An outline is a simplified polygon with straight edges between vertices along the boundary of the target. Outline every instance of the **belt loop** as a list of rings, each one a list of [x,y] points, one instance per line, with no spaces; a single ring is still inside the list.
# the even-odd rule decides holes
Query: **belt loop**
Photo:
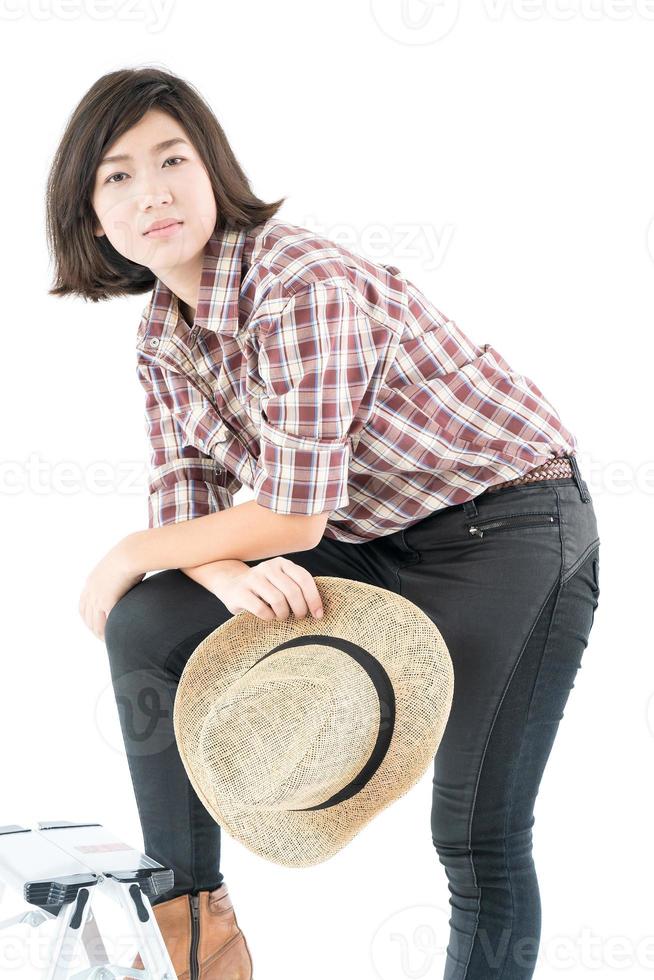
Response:
[[[581,477],[577,459],[575,455],[569,455],[568,457],[573,473],[573,477],[581,496],[581,500],[585,502],[590,502],[591,498],[588,489],[587,485]]]
[[[474,499],[472,499],[463,503],[463,509],[466,517],[471,518],[476,518],[478,515],[478,510],[476,505]]]

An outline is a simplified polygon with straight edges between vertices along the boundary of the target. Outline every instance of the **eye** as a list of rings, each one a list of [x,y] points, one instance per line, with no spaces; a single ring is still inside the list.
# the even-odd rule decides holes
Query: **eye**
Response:
[[[105,181],[105,183],[121,183],[125,181],[116,181],[112,178],[116,177],[123,176],[125,172],[120,172],[110,175]],[[186,158],[178,157],[167,158],[164,162],[164,164],[172,160],[177,160],[182,161]]]

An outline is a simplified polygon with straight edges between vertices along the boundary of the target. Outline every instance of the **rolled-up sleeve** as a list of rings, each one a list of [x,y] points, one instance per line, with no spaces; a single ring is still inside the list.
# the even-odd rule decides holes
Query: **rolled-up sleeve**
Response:
[[[290,299],[280,314],[260,336],[259,372],[266,389],[261,401],[260,453],[256,466],[253,493],[258,504],[280,514],[311,515],[346,507],[349,503],[348,476],[351,453],[350,429],[369,386],[378,358],[374,325],[354,301],[346,287],[337,282],[319,281],[303,288]]]
[[[138,361],[137,375],[145,393],[145,421],[150,453],[148,471],[148,528],[189,520],[231,507],[234,493],[242,486],[237,478],[220,467],[215,459],[184,440],[184,433],[175,414],[189,411],[194,394],[187,381],[180,376],[166,372],[160,365]]]

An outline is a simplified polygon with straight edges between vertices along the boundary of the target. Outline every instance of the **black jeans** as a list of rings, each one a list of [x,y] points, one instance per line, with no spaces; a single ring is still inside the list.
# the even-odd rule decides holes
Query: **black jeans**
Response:
[[[538,883],[532,855],[534,806],[539,784],[592,627],[599,594],[599,539],[593,503],[575,458],[575,476],[484,492],[471,501],[439,510],[408,529],[358,545],[325,538],[313,549],[286,555],[314,576],[327,575],[371,583],[407,597],[426,613],[440,629],[453,662],[455,686],[451,712],[434,763],[431,833],[435,850],[448,878],[452,919],[444,980],[527,980],[533,976],[540,936],[541,913]],[[198,643],[232,615],[217,597],[178,570],[166,570],[146,577],[119,600],[107,618],[105,638],[146,853],[175,870],[175,887],[153,903],[187,892],[215,888],[221,883],[220,860],[221,830],[194,794],[179,757],[172,727],[173,702],[180,673]]]

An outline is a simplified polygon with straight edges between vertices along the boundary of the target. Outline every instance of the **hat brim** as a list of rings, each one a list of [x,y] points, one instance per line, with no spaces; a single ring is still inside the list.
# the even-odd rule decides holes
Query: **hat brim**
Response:
[[[173,712],[174,730],[180,756],[196,794],[215,821],[252,852],[286,867],[305,867],[325,861],[350,841],[375,815],[405,794],[421,777],[437,751],[450,712],[454,687],[453,665],[440,631],[424,612],[407,599],[381,587],[331,576],[316,576],[315,581],[323,601],[324,617],[319,621],[308,618],[266,621],[248,612],[238,613],[207,636],[192,653],[180,678]],[[273,647],[302,635],[345,638],[368,649],[384,667],[393,686],[395,697],[395,723],[392,739],[380,766],[361,790],[342,802],[319,810],[269,810],[227,807],[216,797],[196,750],[202,738],[201,721],[191,709],[201,690],[204,703],[219,701],[226,690]]]

